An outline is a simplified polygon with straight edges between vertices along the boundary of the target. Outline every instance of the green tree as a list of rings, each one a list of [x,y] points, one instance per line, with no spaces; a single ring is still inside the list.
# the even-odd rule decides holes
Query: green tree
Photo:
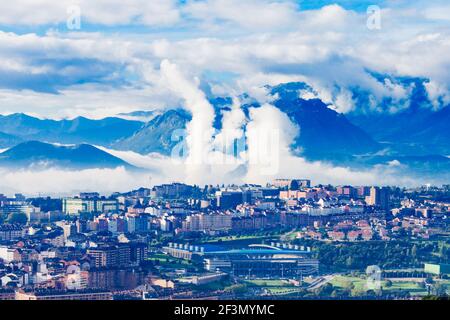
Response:
[[[11,224],[18,224],[25,225],[28,221],[26,214],[22,213],[14,213],[9,215],[7,222]]]
[[[352,268],[353,266],[353,260],[352,256],[349,256],[346,260],[346,262],[345,263],[347,267]]]
[[[290,190],[299,190],[300,186],[299,187],[298,181],[294,180],[292,180],[289,187]]]
[[[330,283],[326,283],[326,284],[322,286],[318,289],[316,293],[320,296],[325,297],[331,296],[331,295],[334,290],[334,288],[332,284]]]
[[[369,297],[373,298],[377,296],[377,293],[373,290],[367,290],[366,292],[366,296]]]
[[[237,285],[232,288],[232,292],[235,294],[242,294],[247,292],[248,290],[248,289],[247,285],[243,284],[239,285]]]
[[[441,241],[440,241],[438,245],[439,246],[438,253],[441,258],[443,258],[445,255],[445,243]]]

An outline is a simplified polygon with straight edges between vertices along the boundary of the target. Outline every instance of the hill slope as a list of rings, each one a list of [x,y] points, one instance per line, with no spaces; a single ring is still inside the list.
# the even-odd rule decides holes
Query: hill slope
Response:
[[[0,116],[0,132],[13,136],[23,141],[32,140],[37,140],[69,144],[75,144],[86,143],[107,146],[119,139],[130,136],[142,127],[144,123],[139,121],[134,121],[111,117],[98,120],[88,119],[81,116],[71,120],[58,120],[40,119],[23,114],[11,114],[13,115]]]
[[[131,169],[135,168],[126,162],[110,154],[90,145],[84,144],[73,146],[58,146],[51,144],[34,141],[29,141],[18,145],[0,154],[0,166],[14,168],[46,168],[55,167],[67,169],[109,168],[114,168],[122,166]]]
[[[287,114],[293,123],[297,124],[300,128],[300,134],[295,140],[294,148],[299,148],[303,149],[303,154],[309,158],[314,159],[333,158],[337,157],[374,152],[380,149],[380,145],[371,138],[365,131],[351,123],[345,116],[331,109],[319,99],[304,100],[299,97],[299,90],[303,89],[305,85],[301,83],[289,83],[272,88],[271,93],[278,98],[274,103],[280,110]]]
[[[162,114],[157,116],[138,131],[133,136],[118,141],[111,147],[121,150],[133,151],[141,154],[158,153],[166,155],[170,155],[173,148],[178,142],[173,134],[179,132],[175,130],[182,130],[186,128],[186,124],[191,120],[191,116],[186,111],[179,109],[174,110],[170,110]]]

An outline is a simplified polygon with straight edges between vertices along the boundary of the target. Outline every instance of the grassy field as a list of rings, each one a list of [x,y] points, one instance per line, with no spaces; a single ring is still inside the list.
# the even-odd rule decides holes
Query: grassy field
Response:
[[[298,230],[294,230],[286,233],[280,236],[280,240],[285,241],[292,241],[296,239],[297,238]]]
[[[421,286],[421,281],[411,280],[400,280],[402,281],[391,280],[391,286],[388,285],[388,281],[384,280],[381,282],[381,286],[386,293],[390,291],[394,292],[401,291],[407,291],[414,295],[427,295],[427,290]],[[364,292],[368,290],[367,284],[367,280],[363,278],[347,276],[340,276],[335,277],[330,283],[334,286],[343,289],[351,289],[355,292]]]
[[[228,242],[246,240],[263,240],[267,238],[272,238],[273,236],[252,235],[251,235],[244,235],[240,236],[225,236],[203,241],[205,243],[217,243]]]
[[[352,286],[357,290],[366,290],[365,288],[366,284],[366,280],[358,277],[344,276],[335,276],[330,282],[333,286],[338,287],[343,289],[347,289],[351,287]]]
[[[290,286],[288,282],[283,280],[272,280],[258,279],[256,280],[247,280],[246,283],[249,286],[254,286],[273,287],[279,287]]]
[[[265,290],[272,295],[283,295],[294,294],[303,289],[294,286],[285,280],[275,280],[257,279],[254,280],[246,280],[244,283],[249,287],[258,287]]]
[[[167,261],[168,258],[171,258],[167,255],[163,254],[152,254],[146,259],[150,261],[158,260],[163,261]]]
[[[148,261],[158,262],[159,265],[165,268],[174,269],[183,269],[188,267],[192,267],[192,263],[190,261],[182,259],[178,259],[164,254],[154,254],[147,258],[147,262]]]
[[[300,288],[292,287],[271,287],[266,289],[272,294],[275,295],[281,295],[292,294],[300,291],[301,290]]]

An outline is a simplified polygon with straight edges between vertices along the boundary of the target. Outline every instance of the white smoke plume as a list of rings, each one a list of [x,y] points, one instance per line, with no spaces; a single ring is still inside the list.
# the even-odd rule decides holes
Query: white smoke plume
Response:
[[[170,89],[184,99],[185,103],[185,107],[192,115],[192,119],[187,126],[187,135],[186,140],[188,148],[188,156],[185,162],[188,167],[188,174],[194,178],[204,173],[205,168],[204,164],[213,148],[213,138],[214,130],[213,125],[215,114],[214,109],[207,99],[204,93],[198,89],[198,84],[188,80],[186,76],[182,74],[177,65],[171,63],[167,60],[163,60],[161,64],[161,74],[163,79],[167,84]]]
[[[237,97],[233,98],[233,103],[230,111],[224,111],[222,121],[222,131],[215,136],[214,143],[216,150],[223,150],[224,153],[229,153],[228,151],[232,150],[236,141],[238,141],[242,139],[244,135],[244,131],[243,128],[246,122],[246,118],[244,113],[241,107],[240,101]],[[239,156],[239,154],[233,153],[234,156]]]
[[[163,80],[173,92],[180,96],[185,102],[185,107],[192,115],[192,119],[187,125],[187,135],[186,140],[188,157],[183,161],[186,171],[186,180],[192,183],[209,183],[222,172],[226,172],[234,169],[241,163],[231,154],[229,154],[217,145],[226,147],[243,134],[242,125],[245,120],[245,116],[240,108],[239,102],[236,101],[232,110],[224,115],[224,127],[218,138],[215,135],[215,130],[213,126],[215,115],[214,109],[207,99],[203,91],[199,89],[197,79],[189,80],[187,76],[181,72],[177,65],[173,64],[166,60],[161,63],[161,74]]]

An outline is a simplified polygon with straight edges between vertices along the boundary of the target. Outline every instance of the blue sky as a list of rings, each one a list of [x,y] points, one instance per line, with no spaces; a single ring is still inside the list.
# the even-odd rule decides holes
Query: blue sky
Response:
[[[266,86],[295,81],[306,82],[314,90],[298,92],[303,99],[319,98],[339,112],[394,112],[408,106],[413,83],[399,79],[424,78],[428,96],[436,110],[450,104],[450,5],[447,0],[298,1],[290,0],[77,0],[16,0],[12,3],[0,0],[0,114],[22,112],[43,118],[73,118],[79,116],[99,118],[140,110],[151,110],[183,106],[195,115],[195,130],[200,122],[210,122],[215,116],[203,93],[220,96],[240,97],[244,92],[265,105],[252,115],[252,122],[246,129],[266,131],[268,127],[278,130],[283,136],[280,141],[288,146],[294,128],[285,115],[271,108]],[[148,183],[148,176],[131,176],[123,170],[72,172],[51,170],[47,172],[2,172],[1,188],[11,187],[11,192],[68,192],[67,188],[112,191],[125,191]],[[307,176],[320,183],[374,184],[383,176],[383,183],[400,183],[397,177],[386,181],[389,173],[380,168],[370,172],[355,173],[345,168],[336,168],[325,164],[313,163],[286,154],[281,157],[281,176]],[[163,182],[178,180],[191,173],[186,167],[172,164],[168,159],[119,152],[115,154],[138,166],[145,164],[162,169]],[[222,168],[210,171],[198,170],[204,183],[223,183],[230,173]],[[80,29],[68,29],[67,21],[74,22],[70,14],[80,9]],[[249,181],[261,183],[268,182],[256,169],[249,171]],[[355,90],[366,94],[364,104],[359,104],[352,94]],[[228,117],[227,127],[239,126],[240,118]],[[380,11],[368,16],[367,8],[378,4]],[[240,108],[233,108],[235,114],[240,115]]]
[[[86,32],[98,32],[113,33],[117,32],[124,33],[133,33],[140,34],[145,33],[180,34],[186,34],[186,32],[191,32],[194,30],[186,30],[184,27],[177,24],[171,25],[154,25],[150,26],[139,22],[139,19],[133,18],[127,23],[115,24],[101,24],[92,19],[88,20],[82,19],[83,30]],[[316,10],[328,5],[336,4],[346,9],[358,12],[365,12],[370,5],[386,6],[387,7],[392,6],[392,2],[384,0],[362,0],[358,1],[350,0],[322,1],[324,0],[311,1],[305,0],[299,0],[295,1],[273,1],[276,2],[289,2],[293,3],[296,10],[301,11]],[[52,23],[33,24],[25,23],[6,23],[0,24],[1,30],[12,32],[19,34],[24,34],[32,32],[37,34],[44,35],[50,29],[57,29],[62,32],[67,32],[66,22],[59,19],[53,19]],[[194,1],[179,0],[175,2],[175,6],[181,9]],[[187,21],[196,21],[191,19],[190,15],[180,12],[180,15]],[[189,26],[195,30],[195,22]],[[397,1],[397,6],[404,1]],[[196,0],[196,2],[201,2],[201,0]]]
[[[162,79],[160,69],[162,61],[167,60],[177,65],[189,78],[218,95],[237,95],[246,92],[257,98],[264,98],[264,85],[290,81],[304,81],[311,85],[319,97],[342,112],[349,112],[358,108],[376,109],[377,103],[390,96],[396,104],[403,104],[412,88],[388,80],[379,82],[367,70],[396,77],[418,77],[429,79],[427,90],[437,109],[450,102],[448,69],[450,64],[449,52],[450,26],[449,4],[445,1],[377,0],[367,1],[215,0],[132,0],[128,1],[48,0],[17,0],[13,6],[3,1],[0,6],[0,113],[24,112],[44,117],[73,117],[78,115],[101,117],[117,113],[144,109],[165,108],[180,104],[180,99]],[[372,104],[368,106],[359,106],[351,99],[351,89],[357,87],[370,92]],[[378,5],[380,9],[380,28],[372,29],[367,27],[368,16],[366,12],[369,5]],[[75,3],[80,10],[81,29],[70,30],[67,26],[70,10]]]

